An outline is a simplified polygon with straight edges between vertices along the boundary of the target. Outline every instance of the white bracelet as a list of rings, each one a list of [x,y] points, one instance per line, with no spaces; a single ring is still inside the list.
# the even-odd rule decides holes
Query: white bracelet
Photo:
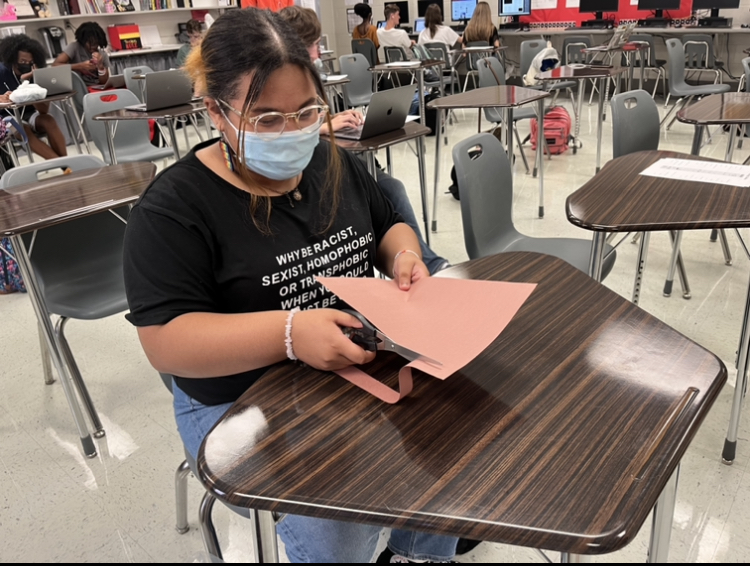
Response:
[[[291,333],[292,327],[292,322],[295,314],[301,311],[299,307],[296,307],[289,311],[286,321],[285,332],[285,341],[286,351],[287,357],[291,360],[296,361],[298,359],[294,353],[293,349]]]
[[[99,76],[103,76],[107,73],[107,69],[103,69],[105,70],[98,70],[98,74]]]
[[[410,253],[414,255],[421,261],[422,259],[420,255],[413,251],[408,249],[404,249],[396,254],[394,257],[393,262],[393,279],[396,279],[395,267],[397,259],[403,254],[406,253]]]

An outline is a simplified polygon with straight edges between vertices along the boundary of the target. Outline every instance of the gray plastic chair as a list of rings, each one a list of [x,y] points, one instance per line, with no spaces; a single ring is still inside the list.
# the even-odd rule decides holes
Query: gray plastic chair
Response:
[[[120,120],[115,123],[114,146],[118,163],[145,161],[153,161],[175,156],[174,151],[172,147],[158,148],[150,144],[149,128],[146,120]],[[87,94],[84,98],[84,120],[93,140],[106,162],[112,163],[110,155],[106,131],[103,122],[94,120],[97,115],[139,103],[137,98],[130,90],[120,89]]]
[[[721,70],[723,67],[723,62],[716,60],[714,49],[713,38],[707,34],[685,34],[681,39],[685,50],[686,68],[687,71],[696,71],[699,73],[708,71],[714,73],[715,77],[714,83],[721,82]]]
[[[685,80],[685,55],[681,41],[675,38],[671,38],[666,40],[668,55],[669,81],[669,95],[674,96],[678,99],[674,105],[664,117],[662,123],[666,121],[674,110],[679,106],[682,108],[686,107],[694,97],[727,92],[730,90],[730,86],[726,84],[692,85],[688,84]],[[676,115],[667,126],[668,130],[676,118]]]
[[[341,74],[348,75],[350,82],[343,85],[343,97],[346,108],[352,108],[369,105],[371,99],[373,94],[373,75],[370,71],[370,66],[364,55],[356,53],[355,54],[339,56],[339,61]]]
[[[365,57],[371,67],[375,66],[378,61],[377,51],[374,44],[370,39],[364,38],[360,39],[352,39],[351,42],[352,53],[361,54]]]
[[[477,62],[486,56],[486,54],[478,53],[480,54],[468,54],[465,58],[465,63],[467,72],[463,88],[463,92],[465,92],[467,88],[470,76],[472,79],[473,88],[477,88],[477,76],[478,78]],[[466,47],[487,47],[487,42],[483,41],[474,41],[467,43]]]
[[[524,251],[543,253],[560,258],[584,272],[588,272],[591,243],[590,239],[566,238],[534,238],[526,236],[517,231],[512,221],[513,189],[513,178],[509,161],[501,144],[492,134],[483,133],[471,137],[455,145],[453,151],[453,159],[459,187],[465,246],[470,259],[478,258],[503,252]],[[603,279],[610,272],[615,262],[616,254],[611,246],[607,245],[602,273]]]
[[[478,62],[477,67],[480,88],[496,86],[506,86],[505,72],[500,62],[495,57],[487,57],[482,59]],[[527,173],[530,172],[529,165],[523,149],[523,144],[517,126],[518,121],[527,119],[536,118],[536,111],[532,108],[524,107],[514,109],[513,116],[513,129]],[[484,114],[487,121],[500,125],[504,122],[503,112],[500,108],[484,108]]]
[[[140,102],[144,102],[143,92],[144,80],[140,79],[134,79],[133,75],[143,75],[154,72],[149,66],[143,65],[132,67],[127,67],[123,69],[123,75],[125,80],[126,88],[136,95],[136,96]]]
[[[652,97],[655,96],[658,86],[659,79],[662,78],[663,93],[667,95],[666,75],[667,75],[665,66],[667,62],[666,60],[656,59],[656,49],[654,37],[650,34],[633,34],[629,37],[631,42],[647,43],[649,47],[644,54],[642,51],[637,51],[638,57],[645,56],[644,74],[656,73],[656,78]]]
[[[189,529],[187,513],[188,505],[188,491],[187,480],[190,473],[199,478],[198,470],[196,461],[188,451],[184,450],[186,459],[179,465],[175,473],[176,521],[176,529],[179,534],[185,534]],[[216,499],[212,493],[205,491],[199,507],[199,522],[204,548],[210,560],[222,561],[223,557],[212,518],[212,511]],[[247,519],[255,519],[256,511],[244,507],[240,507],[221,502],[230,510]],[[159,372],[159,374],[166,388],[173,394],[173,375]],[[257,537],[257,529],[251,529],[253,548],[258,550]],[[276,545],[276,538],[275,534],[267,539]],[[278,548],[273,548],[272,552],[278,556]],[[279,516],[274,514],[276,520]]]
[[[408,61],[408,56],[405,49],[399,46],[386,46],[384,49],[385,58],[387,63],[406,61]],[[388,73],[388,77],[395,76],[398,86],[402,86],[398,70],[393,73]],[[411,80],[410,84],[414,82],[414,74],[410,73]]]
[[[748,81],[750,78],[750,57],[746,57],[741,60],[743,68],[743,74],[740,79],[738,87],[738,92],[750,92]]]
[[[660,138],[659,113],[655,101],[645,90],[635,90],[614,95],[610,102],[612,117],[613,145],[613,158],[639,151],[652,150],[658,150]]]
[[[42,229],[22,236],[26,247],[32,251],[29,258],[50,315],[59,315],[55,330],[62,354],[94,427],[96,437],[100,437],[105,433],[64,333],[66,324],[70,319],[97,320],[128,310],[122,270],[122,248],[129,207],[125,206],[114,210],[115,214],[106,211]],[[15,186],[36,181],[40,173],[67,167],[75,171],[104,167],[104,162],[92,155],[75,155],[40,162],[9,170],[0,180],[0,188],[11,192]],[[42,353],[45,360],[48,355],[45,348]]]
[[[439,42],[430,42],[425,44],[422,46],[429,54],[430,58],[445,61],[446,66],[442,68],[442,74],[444,78],[449,78],[450,80],[451,88],[450,93],[455,94],[455,85],[459,83],[460,79],[457,71],[453,65],[451,65],[451,60],[449,52],[449,48],[446,44]]]

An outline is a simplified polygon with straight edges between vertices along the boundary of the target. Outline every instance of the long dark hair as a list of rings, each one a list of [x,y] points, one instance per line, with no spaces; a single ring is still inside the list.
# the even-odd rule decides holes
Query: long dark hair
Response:
[[[291,64],[303,70],[314,84],[317,93],[322,99],[326,100],[323,86],[319,74],[313,65],[307,50],[294,29],[278,14],[267,10],[245,9],[229,11],[219,17],[209,29],[199,47],[193,48],[184,66],[196,85],[196,91],[217,100],[229,101],[242,95],[238,90],[242,77],[252,73],[252,82],[243,102],[242,113],[247,114],[257,102],[271,74],[286,65]],[[338,205],[342,171],[340,158],[336,146],[331,143],[327,176],[325,180],[321,205],[328,210],[329,216],[324,231],[330,228]],[[254,223],[264,233],[270,233],[271,198],[251,194],[251,212]],[[235,156],[242,166],[235,171],[248,186],[258,185],[245,166],[244,152],[239,152]],[[245,125],[241,120],[238,143],[240,147],[244,147]],[[328,116],[329,129],[333,142],[333,129]]]
[[[436,4],[430,4],[425,13],[425,25],[430,31],[430,37],[433,39],[437,32],[438,26],[442,25],[443,21],[442,12],[440,6]]]
[[[41,43],[24,34],[17,34],[3,38],[0,42],[0,61],[9,69],[13,69],[17,62],[17,55],[19,51],[29,52],[32,56],[34,64],[37,68],[41,68],[46,67],[46,53],[44,48]]]

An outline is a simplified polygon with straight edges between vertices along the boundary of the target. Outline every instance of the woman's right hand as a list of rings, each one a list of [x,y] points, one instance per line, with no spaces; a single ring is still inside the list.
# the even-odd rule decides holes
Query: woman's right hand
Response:
[[[97,70],[97,66],[92,60],[88,60],[74,65],[70,68],[78,72],[84,72],[93,73]]]
[[[376,353],[366,351],[356,344],[343,334],[342,327],[350,327],[361,328],[362,324],[354,317],[341,311],[333,309],[312,309],[298,312],[293,318],[292,331],[292,346],[295,354],[300,360],[317,369],[328,371],[346,368],[352,365],[368,363],[374,359]]]

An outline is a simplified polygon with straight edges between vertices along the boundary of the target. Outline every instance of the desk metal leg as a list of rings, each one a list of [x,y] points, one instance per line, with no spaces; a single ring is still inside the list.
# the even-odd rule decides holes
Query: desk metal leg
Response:
[[[737,132],[739,131],[739,126],[735,124],[730,126],[727,147],[725,153],[725,162],[732,162],[734,148],[736,141]]]
[[[428,198],[426,172],[425,159],[425,154],[424,137],[419,137],[416,141],[418,167],[423,219],[425,231],[425,241],[428,246],[430,245],[429,216],[428,215]]]
[[[418,69],[417,77],[418,99],[419,103],[420,123],[421,124],[426,126],[425,108],[424,93],[424,68]],[[437,132],[435,132],[436,138],[440,139],[441,128],[438,128]]]
[[[696,125],[694,130],[694,134],[692,142],[691,151],[691,155],[699,156],[700,154],[701,145],[704,131],[704,126]]]
[[[748,285],[748,291],[742,325],[737,366],[737,375],[729,424],[722,455],[722,461],[728,465],[732,464],[736,454],[737,437],[743,399],[747,385],[748,359],[748,353],[750,338],[750,282]]]
[[[578,96],[576,102],[575,122],[574,129],[574,138],[573,153],[576,154],[580,144],[580,128],[583,106],[583,99],[585,92],[585,79],[578,79]]]
[[[680,467],[679,464],[665,486],[654,508],[651,533],[648,556],[648,563],[667,563],[668,559],[670,541]]]
[[[538,212],[539,219],[544,217],[544,183],[543,178],[544,160],[543,158],[546,141],[544,135],[544,99],[540,99],[538,102],[538,127],[537,154],[539,195]]]
[[[724,229],[719,229],[718,233],[725,260],[725,265],[732,266],[733,260],[728,244],[726,233]]]
[[[176,135],[174,122],[176,120],[172,118],[168,118],[167,121],[169,129],[170,136],[170,140],[172,144],[174,154],[176,160],[180,160],[181,158]]]
[[[440,135],[435,135],[436,143],[435,164],[434,173],[433,209],[432,220],[432,231],[437,232],[437,221],[438,189],[440,174],[440,154],[441,150]],[[441,131],[444,123],[444,117],[443,110],[437,108],[436,117],[436,126],[438,131]]]
[[[568,553],[561,553],[560,563],[590,563],[592,559],[588,556]]]
[[[114,135],[112,129],[112,122],[109,120],[104,120],[104,123],[107,140],[108,148],[110,155],[110,164],[112,165],[117,164],[117,160],[115,151],[114,140]]]
[[[24,244],[20,236],[11,236],[11,241],[16,254],[17,263],[27,287],[27,291],[39,323],[44,330],[43,334],[46,341],[46,346],[59,377],[67,401],[77,428],[84,453],[89,458],[95,457],[97,453],[96,448],[87,427],[74,390],[63,362],[62,357],[51,321],[42,295],[37,282]]]
[[[273,513],[269,511],[253,510],[255,517],[255,522],[258,562],[261,563],[279,563],[276,527]]]
[[[513,167],[514,152],[513,131],[513,107],[509,107],[505,109],[505,119],[506,153],[512,169]],[[520,151],[524,150],[520,147],[519,147]]]
[[[84,125],[82,122],[74,103],[72,99],[67,100],[68,105],[71,109],[75,118],[76,122],[79,126],[80,130],[87,153],[91,154],[91,150],[88,139],[86,134]]]
[[[38,335],[40,343],[40,349],[43,373],[45,382],[45,384],[50,385],[55,382],[53,374],[52,375],[50,356],[46,343],[44,329],[40,323],[38,323]]]
[[[637,305],[639,302],[640,293],[642,285],[643,275],[645,268],[647,258],[648,248],[650,237],[650,232],[643,232],[641,235],[637,260],[637,264],[632,297],[632,302]]]
[[[599,81],[599,97],[597,123],[597,142],[596,165],[595,173],[600,172],[602,135],[603,125],[604,99],[605,81],[609,81],[609,78],[601,78]]]
[[[602,267],[607,234],[604,232],[595,232],[593,236],[592,243],[589,265],[589,275],[597,281],[601,281],[602,277]]]

